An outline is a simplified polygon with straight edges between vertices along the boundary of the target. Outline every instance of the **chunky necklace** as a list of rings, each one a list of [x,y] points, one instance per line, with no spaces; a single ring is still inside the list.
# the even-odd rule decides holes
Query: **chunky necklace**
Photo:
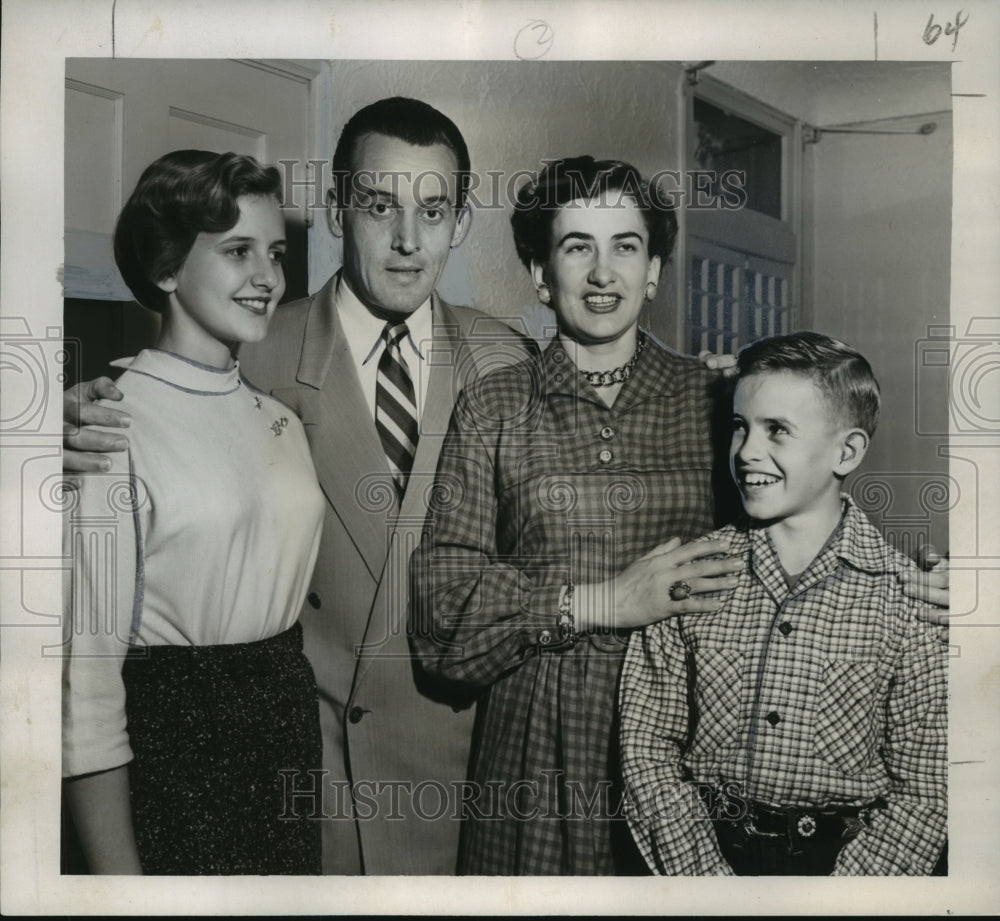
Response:
[[[594,387],[611,386],[626,382],[629,378],[639,356],[646,346],[648,340],[645,332],[639,332],[635,351],[627,363],[617,368],[604,371],[585,371],[581,372],[589,383]]]

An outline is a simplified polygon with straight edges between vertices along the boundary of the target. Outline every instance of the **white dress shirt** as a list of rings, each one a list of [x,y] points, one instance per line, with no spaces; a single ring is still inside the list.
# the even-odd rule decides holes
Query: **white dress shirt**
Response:
[[[378,363],[385,346],[382,334],[386,321],[373,315],[341,278],[335,297],[335,309],[338,313],[358,374],[367,405],[374,422],[375,414]],[[430,297],[406,319],[410,335],[399,344],[414,386],[418,423],[422,416],[430,369],[428,360],[433,332],[431,302]]]

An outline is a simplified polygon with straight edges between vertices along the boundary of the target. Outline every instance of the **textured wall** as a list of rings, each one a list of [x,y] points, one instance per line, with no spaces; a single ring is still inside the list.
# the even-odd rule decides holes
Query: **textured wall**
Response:
[[[803,185],[803,286],[802,325],[834,335],[858,347],[871,362],[882,386],[883,410],[879,427],[865,463],[852,480],[852,492],[891,539],[904,548],[929,537],[941,548],[948,547],[947,507],[955,488],[948,480],[948,459],[938,454],[947,430],[947,387],[942,369],[924,366],[922,353],[929,326],[949,323],[952,152],[950,64],[934,62],[858,62],[721,62],[708,69],[713,76],[813,125],[848,125],[867,130],[912,131],[932,120],[938,127],[930,136],[824,134],[818,144],[805,146]]]
[[[951,118],[937,115],[937,130],[929,136],[826,135],[808,153],[807,176],[812,194],[807,256],[813,275],[805,323],[856,345],[870,360],[883,387],[883,410],[879,429],[863,468],[870,476],[855,479],[856,495],[861,499],[864,485],[870,485],[869,512],[898,523],[910,535],[929,534],[940,547],[947,546],[946,479],[948,460],[937,452],[947,430],[947,392],[941,372],[930,376],[921,353],[930,325],[949,323],[952,143]],[[912,129],[929,119],[924,115],[912,119],[859,126],[897,130]],[[924,487],[935,480],[943,489],[927,491]]]
[[[947,474],[947,461],[936,453],[940,438],[918,435],[915,421],[917,402],[933,427],[947,426],[945,388],[921,392],[916,379],[915,351],[929,324],[947,322],[949,297],[951,178],[951,118],[934,116],[939,131],[926,137],[852,136],[826,135],[818,145],[806,147],[803,183],[803,325],[837,335],[857,345],[870,358],[884,388],[885,412],[873,448],[855,483],[876,498],[886,491],[872,479],[889,482],[890,504],[882,509],[874,498],[869,508],[890,534],[898,518],[900,544],[928,533],[940,546],[947,546],[947,519],[939,493],[924,491],[924,485]],[[506,178],[523,169],[535,170],[541,158],[581,154],[628,159],[646,173],[681,166],[683,133],[677,122],[679,88],[684,77],[678,65],[659,62],[333,62],[334,127],[338,129],[357,108],[388,95],[403,94],[427,100],[454,119],[469,142],[474,171],[501,170]],[[950,106],[950,72],[947,65],[852,62],[743,62],[714,64],[707,72],[765,103],[813,124],[828,125],[856,121],[894,130],[915,127]],[[501,316],[522,316],[536,334],[553,321],[538,305],[527,274],[517,260],[509,226],[509,204],[504,195],[500,208],[477,210],[469,238],[451,257],[442,287],[445,296]],[[643,323],[674,346],[672,270],[668,268],[657,301]],[[890,123],[873,120],[914,116]]]
[[[536,170],[542,158],[585,154],[629,160],[645,173],[677,166],[676,91],[679,71],[676,65],[661,63],[558,62],[433,62],[334,61],[332,78],[334,103],[333,123],[337,131],[358,107],[396,93],[425,100],[452,118],[463,132],[470,149],[473,169],[485,177],[487,170],[501,170],[506,178],[521,170]],[[538,305],[529,277],[516,256],[509,224],[510,208],[505,194],[498,207],[477,209],[468,239],[451,257],[441,289],[446,298],[476,306],[497,316],[524,316],[537,331],[552,319]],[[668,309],[659,298],[653,310]]]

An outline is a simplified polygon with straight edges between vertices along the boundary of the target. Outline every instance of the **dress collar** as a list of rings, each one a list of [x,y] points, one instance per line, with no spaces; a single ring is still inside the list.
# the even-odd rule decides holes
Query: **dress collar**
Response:
[[[131,372],[154,378],[185,392],[208,395],[222,395],[235,391],[240,385],[241,375],[238,360],[230,369],[221,369],[206,365],[172,352],[154,348],[142,350],[136,357],[122,359],[112,362],[112,366],[125,368]]]
[[[616,411],[654,397],[673,396],[682,383],[677,374],[676,360],[684,360],[646,331],[649,342],[636,362],[629,380],[622,387],[613,407]],[[557,336],[546,347],[542,355],[542,365],[547,395],[557,394],[584,399],[602,406],[606,406],[595,388],[588,383],[561,343]]]

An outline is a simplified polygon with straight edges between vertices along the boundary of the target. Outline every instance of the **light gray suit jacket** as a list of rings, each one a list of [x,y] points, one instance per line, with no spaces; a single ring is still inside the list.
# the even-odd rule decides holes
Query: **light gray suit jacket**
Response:
[[[504,323],[468,308],[452,307],[433,295],[434,332],[419,443],[406,493],[399,508],[386,460],[334,304],[337,276],[313,296],[278,308],[265,342],[242,347],[239,361],[250,382],[287,403],[304,422],[319,482],[328,502],[317,566],[302,613],[305,651],[314,668],[319,688],[325,775],[320,798],[298,797],[296,807],[323,809],[323,872],[347,874],[454,874],[460,824],[459,785],[466,779],[473,721],[472,703],[428,682],[411,655],[407,638],[408,560],[419,539],[443,437],[458,393],[472,375],[526,357],[535,346]],[[308,789],[312,780],[303,777],[296,789]]]

